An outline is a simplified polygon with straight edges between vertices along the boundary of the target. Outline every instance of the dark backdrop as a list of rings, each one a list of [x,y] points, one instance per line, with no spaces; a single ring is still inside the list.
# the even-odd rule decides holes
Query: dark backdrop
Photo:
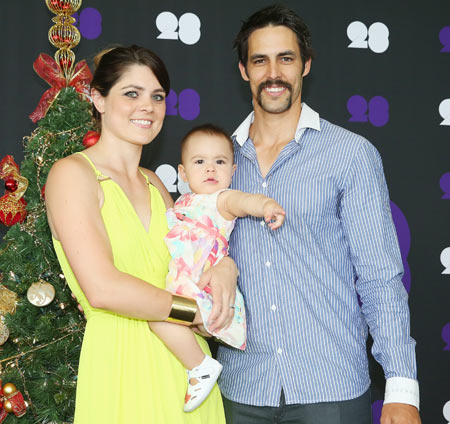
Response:
[[[450,243],[448,219],[450,208],[450,166],[450,4],[449,0],[401,1],[379,0],[375,2],[320,0],[314,2],[287,0],[286,4],[298,12],[310,27],[317,56],[305,81],[303,99],[324,118],[367,137],[378,149],[382,155],[406,272],[404,282],[410,294],[412,336],[417,340],[418,369],[421,389],[421,411],[424,424],[448,423],[450,419],[450,307]],[[81,44],[74,49],[78,60],[87,59],[90,66],[95,52],[112,44],[138,44],[151,48],[163,58],[170,72],[173,92],[169,99],[168,115],[160,135],[144,152],[142,164],[156,170],[174,196],[178,195],[176,170],[180,137],[195,124],[214,122],[232,132],[251,109],[249,89],[238,73],[236,56],[231,46],[242,19],[271,2],[263,0],[236,1],[176,0],[155,1],[143,0],[84,0],[78,15],[78,26],[82,34]],[[2,88],[0,103],[0,158],[11,153],[19,164],[23,157],[22,138],[36,127],[28,118],[48,85],[33,72],[32,63],[40,52],[54,55],[55,49],[48,43],[47,34],[53,15],[46,7],[44,0],[12,1],[2,0],[0,4],[0,80]],[[383,372],[377,363],[372,362],[374,414],[377,423],[384,386]],[[0,236],[7,231],[2,226]]]

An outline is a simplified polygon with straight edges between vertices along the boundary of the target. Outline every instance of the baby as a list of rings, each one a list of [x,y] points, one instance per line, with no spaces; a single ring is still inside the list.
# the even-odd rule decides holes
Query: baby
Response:
[[[246,329],[244,302],[241,293],[237,289],[235,300],[233,321],[229,327],[216,331],[210,331],[208,320],[212,305],[212,297],[208,289],[200,290],[196,285],[202,273],[228,254],[228,239],[233,229],[236,218],[250,215],[263,218],[271,230],[279,228],[284,222],[285,211],[276,201],[261,194],[251,194],[228,189],[236,166],[233,160],[233,145],[231,139],[221,128],[209,124],[193,128],[181,142],[181,163],[178,169],[183,180],[188,183],[192,192],[181,196],[172,208],[166,213],[170,230],[165,239],[172,258],[166,283],[166,288],[173,293],[190,297],[196,299],[206,331],[222,341],[239,349],[245,349]],[[149,326],[188,370],[188,387],[183,411],[189,412],[198,407],[211,391],[222,369],[221,364],[210,356],[204,354],[199,345],[192,330],[185,326],[164,322],[150,322]]]

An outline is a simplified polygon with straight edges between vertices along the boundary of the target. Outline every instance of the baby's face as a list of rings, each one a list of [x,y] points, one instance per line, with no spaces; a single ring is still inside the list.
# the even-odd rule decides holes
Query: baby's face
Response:
[[[179,165],[179,172],[184,181],[188,182],[193,193],[200,194],[211,194],[219,190],[224,189],[229,187],[235,168],[233,164],[233,153],[229,142],[225,136],[219,135],[212,135],[201,132],[190,135],[183,152],[183,164]]]

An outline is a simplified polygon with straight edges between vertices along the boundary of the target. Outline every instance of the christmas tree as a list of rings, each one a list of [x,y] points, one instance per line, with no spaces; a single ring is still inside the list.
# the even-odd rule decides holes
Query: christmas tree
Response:
[[[19,222],[11,226],[0,247],[0,387],[0,423],[67,423],[73,421],[77,370],[85,321],[76,304],[66,283],[53,249],[51,234],[47,221],[45,203],[45,182],[50,169],[56,160],[84,149],[83,139],[89,131],[94,129],[90,103],[86,96],[91,74],[85,62],[74,64],[74,54],[69,49],[79,42],[79,34],[70,15],[76,11],[72,4],[73,0],[51,0],[46,3],[54,13],[59,13],[51,36],[60,49],[55,56],[56,62],[47,55],[41,54],[35,64],[35,70],[53,86],[44,95],[37,109],[31,117],[38,125],[31,135],[24,137],[24,161],[15,169],[11,156],[6,163],[9,167],[4,175],[6,193],[0,200],[10,201],[20,182],[29,181],[23,198],[26,202],[26,217],[15,214]],[[15,386],[28,404],[26,414],[22,416],[11,410],[11,404],[18,399],[10,396]],[[25,204],[22,200],[16,203],[18,208]],[[5,214],[0,216],[7,220],[9,207]],[[8,225],[13,217],[14,213],[9,215]],[[0,209],[5,205],[0,202]]]

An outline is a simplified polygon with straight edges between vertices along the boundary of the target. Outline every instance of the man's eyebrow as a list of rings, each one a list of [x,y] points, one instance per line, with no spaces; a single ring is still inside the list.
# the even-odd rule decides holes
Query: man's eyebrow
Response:
[[[277,53],[277,57],[290,56],[296,56],[296,52],[292,50],[288,50],[284,51]],[[268,56],[267,54],[257,53],[250,56],[250,60],[254,60],[267,58]]]
[[[277,54],[277,57],[286,56],[294,56],[296,55],[295,51],[291,50],[287,50],[282,52],[281,52]]]
[[[256,53],[258,54],[254,54],[250,56],[250,59],[253,60],[265,58],[269,57],[268,56],[264,54],[260,54]]]

